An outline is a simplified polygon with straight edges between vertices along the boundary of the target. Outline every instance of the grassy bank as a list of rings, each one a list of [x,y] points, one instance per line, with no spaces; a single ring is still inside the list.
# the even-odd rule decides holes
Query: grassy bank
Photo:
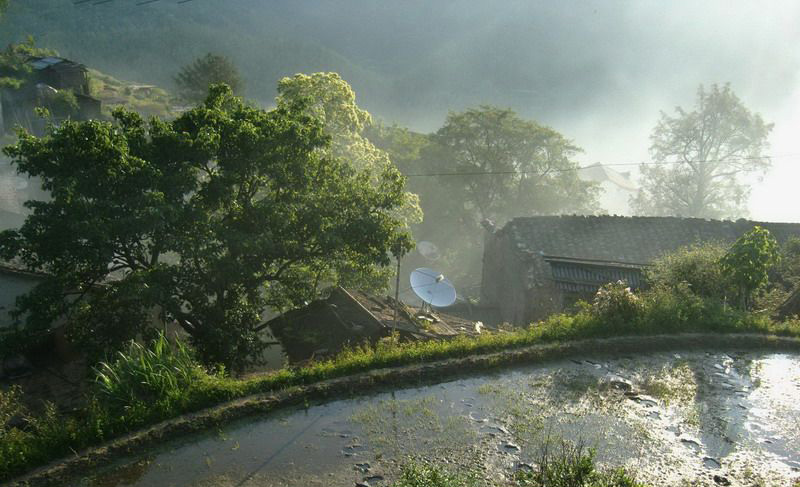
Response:
[[[31,416],[22,409],[18,400],[19,391],[5,392],[0,399],[0,479],[6,480],[35,467],[160,421],[227,401],[258,393],[277,391],[293,386],[306,385],[375,369],[421,363],[515,349],[538,344],[565,342],[579,339],[690,333],[755,333],[800,337],[800,320],[777,323],[757,314],[742,312],[699,299],[668,293],[654,293],[632,301],[612,295],[605,305],[586,307],[574,315],[556,315],[543,322],[513,332],[487,333],[475,338],[461,337],[452,340],[405,343],[386,341],[374,346],[361,346],[344,351],[334,359],[246,379],[237,379],[207,372],[191,359],[191,352],[185,349],[176,351],[156,342],[149,348],[134,345],[115,361],[98,370],[98,382],[89,399],[87,408],[75,416],[63,417],[50,407],[43,415]]]

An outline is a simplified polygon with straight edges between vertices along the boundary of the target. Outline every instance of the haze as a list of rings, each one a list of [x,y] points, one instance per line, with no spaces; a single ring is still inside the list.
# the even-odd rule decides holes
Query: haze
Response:
[[[449,112],[484,103],[510,107],[524,116],[552,126],[584,148],[580,163],[629,163],[648,160],[648,138],[661,110],[671,111],[675,105],[691,108],[698,84],[729,83],[746,106],[776,125],[770,138],[774,165],[762,181],[755,181],[750,204],[751,219],[800,222],[800,211],[794,201],[800,173],[800,50],[800,6],[797,2],[665,1],[591,1],[570,3],[529,1],[431,1],[377,2],[369,0],[304,1],[196,0],[182,4],[168,0],[137,6],[135,1],[118,0],[98,5],[74,5],[68,0],[28,0],[12,3],[0,34],[3,45],[32,33],[40,44],[120,78],[172,87],[175,72],[192,59],[212,50],[230,57],[241,70],[247,86],[247,97],[271,105],[277,78],[297,72],[337,71],[354,86],[360,105],[380,119],[425,132],[435,131]]]

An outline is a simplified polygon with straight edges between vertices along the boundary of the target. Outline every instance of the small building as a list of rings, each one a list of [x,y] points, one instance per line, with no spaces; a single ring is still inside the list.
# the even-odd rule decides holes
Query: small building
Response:
[[[0,261],[0,335],[2,334],[2,330],[11,327],[13,323],[11,313],[15,307],[15,303],[17,298],[29,292],[43,280],[43,276],[39,274],[33,273],[25,270],[20,266],[13,265],[10,263]]]
[[[78,120],[96,119],[101,117],[101,101],[91,96],[87,66],[59,57],[32,57],[27,61],[33,73],[19,89],[8,89],[0,90],[0,135],[12,131],[15,126],[21,126],[35,134],[43,134],[45,123],[34,113],[37,107],[49,108],[56,121],[69,117]],[[78,107],[68,113],[54,101],[61,91],[67,91],[74,96]]]
[[[634,288],[642,286],[643,269],[657,258],[685,246],[706,242],[732,243],[756,225],[767,228],[780,243],[792,236],[800,236],[800,224],[758,222],[745,220],[725,221],[670,217],[568,216],[539,216],[514,219],[500,230],[487,236],[484,251],[481,296],[481,304],[496,308],[499,320],[517,325],[524,325],[564,309],[577,300],[590,298],[601,285],[623,279]]]

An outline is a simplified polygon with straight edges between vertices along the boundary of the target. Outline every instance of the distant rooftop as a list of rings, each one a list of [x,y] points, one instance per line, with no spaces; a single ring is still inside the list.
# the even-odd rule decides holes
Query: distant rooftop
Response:
[[[622,173],[598,163],[578,169],[579,174],[583,179],[587,179],[599,182],[608,181],[624,189],[635,192],[638,188],[629,177],[629,173]]]
[[[735,221],[722,221],[693,218],[663,217],[579,216],[568,216],[543,216],[516,218],[509,222],[497,235],[509,237],[516,247],[516,253],[538,255],[549,259],[560,258],[601,261],[619,264],[646,265],[658,257],[681,247],[704,242],[718,242],[729,244],[757,225],[767,228],[780,243],[792,236],[800,236],[800,223],[779,223],[751,221],[742,219]]]
[[[32,57],[27,63],[35,70],[40,71],[51,67],[78,68],[84,68],[86,66],[64,58],[50,56],[52,57]]]

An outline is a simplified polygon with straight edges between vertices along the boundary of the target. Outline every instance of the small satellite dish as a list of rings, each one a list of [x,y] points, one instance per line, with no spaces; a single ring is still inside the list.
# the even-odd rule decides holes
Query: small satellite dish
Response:
[[[426,303],[436,307],[446,307],[452,305],[456,300],[456,291],[451,282],[440,273],[432,269],[423,267],[413,271],[410,276],[410,281],[412,289],[418,297]]]
[[[421,241],[416,244],[416,248],[419,253],[424,257],[430,260],[435,260],[439,259],[440,255],[439,250],[437,246],[431,242],[427,241]]]

